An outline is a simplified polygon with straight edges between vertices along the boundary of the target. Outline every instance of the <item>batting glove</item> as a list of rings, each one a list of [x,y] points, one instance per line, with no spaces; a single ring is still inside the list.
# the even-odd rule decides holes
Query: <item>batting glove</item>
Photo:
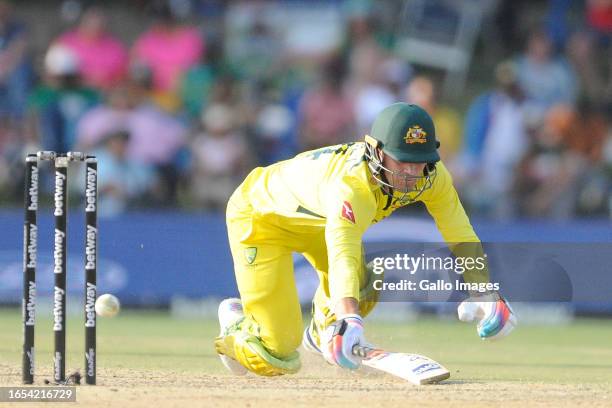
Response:
[[[347,314],[338,319],[327,327],[324,333],[323,340],[322,349],[324,357],[328,363],[347,369],[357,369],[361,363],[361,358],[353,355],[352,349],[355,344],[365,344],[363,321],[359,315],[355,314]]]
[[[517,323],[516,316],[509,304],[502,296],[497,293],[491,293],[486,295],[475,297],[471,297],[461,302],[458,308],[458,316],[460,320],[466,322],[477,321],[477,332],[481,339],[486,340],[491,340],[498,339],[507,335],[516,327]]]

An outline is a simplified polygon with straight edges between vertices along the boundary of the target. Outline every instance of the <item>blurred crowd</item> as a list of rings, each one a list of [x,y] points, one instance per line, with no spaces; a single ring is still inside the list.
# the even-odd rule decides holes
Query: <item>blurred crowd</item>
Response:
[[[437,72],[408,64],[394,50],[397,31],[388,19],[397,17],[399,2],[356,0],[316,2],[333,13],[320,15],[338,24],[321,23],[321,27],[340,27],[339,32],[294,32],[280,31],[274,16],[278,1],[139,1],[138,7],[151,26],[129,42],[110,30],[107,11],[102,5],[64,1],[77,10],[78,18],[55,38],[48,39],[43,55],[33,55],[28,28],[17,16],[13,2],[0,0],[0,200],[19,203],[23,194],[23,156],[35,150],[84,151],[97,155],[99,162],[100,209],[107,216],[141,206],[222,209],[234,188],[251,168],[291,157],[300,151],[363,138],[377,113],[390,102],[405,101],[421,105],[433,116],[441,146],[441,156],[451,169],[463,201],[473,214],[495,218],[526,217],[570,218],[576,216],[612,216],[612,0],[585,0],[576,11],[576,3],[569,0],[545,1],[543,18],[521,34],[514,25],[498,24],[495,29],[496,57],[487,59],[486,46],[476,48],[483,56],[474,63],[495,66],[489,78],[471,78],[461,100],[442,98]],[[521,18],[521,2],[499,0],[489,18],[510,21]],[[297,18],[308,19],[308,7],[301,7]],[[493,32],[484,30],[479,42],[486,42]],[[82,190],[78,177],[74,178],[74,192]]]

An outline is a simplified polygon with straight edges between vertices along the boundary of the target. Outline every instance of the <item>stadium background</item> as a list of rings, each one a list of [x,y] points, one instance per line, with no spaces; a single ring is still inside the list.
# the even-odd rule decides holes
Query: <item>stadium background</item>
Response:
[[[108,2],[0,1],[0,305],[16,306],[21,302],[23,162],[26,152],[41,150],[82,150],[97,154],[100,160],[100,252],[99,293],[114,292],[127,306],[193,309],[197,298],[217,299],[235,293],[222,209],[229,194],[251,168],[281,160],[308,148],[362,139],[379,109],[397,100],[419,103],[432,113],[442,145],[442,157],[452,170],[459,193],[483,241],[578,242],[612,242],[612,44],[612,0],[505,1],[501,0],[427,1],[217,1],[195,0]],[[71,213],[69,225],[69,299],[76,302],[82,291],[83,214],[80,199],[84,182],[77,168],[71,170]],[[374,228],[366,240],[440,240],[423,207],[413,206]],[[39,301],[50,300],[52,251],[50,206],[42,206],[40,228]],[[306,304],[314,278],[297,258],[301,295]],[[42,202],[51,202],[52,184],[49,168],[43,165]],[[612,301],[578,312],[612,313]]]

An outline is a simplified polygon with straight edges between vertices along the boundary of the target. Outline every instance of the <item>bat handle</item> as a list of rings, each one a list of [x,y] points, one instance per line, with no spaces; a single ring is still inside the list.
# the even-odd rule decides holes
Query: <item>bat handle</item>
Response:
[[[356,356],[362,357],[363,358],[367,358],[369,353],[374,350],[375,350],[375,348],[368,346],[357,344],[355,344],[352,348],[352,353]]]

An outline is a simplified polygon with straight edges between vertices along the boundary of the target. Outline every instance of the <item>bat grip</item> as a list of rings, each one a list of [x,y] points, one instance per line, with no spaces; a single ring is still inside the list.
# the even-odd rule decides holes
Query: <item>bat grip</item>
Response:
[[[375,349],[375,348],[363,345],[356,344],[352,347],[352,351],[353,355],[358,356],[363,358],[367,358],[369,353]]]

